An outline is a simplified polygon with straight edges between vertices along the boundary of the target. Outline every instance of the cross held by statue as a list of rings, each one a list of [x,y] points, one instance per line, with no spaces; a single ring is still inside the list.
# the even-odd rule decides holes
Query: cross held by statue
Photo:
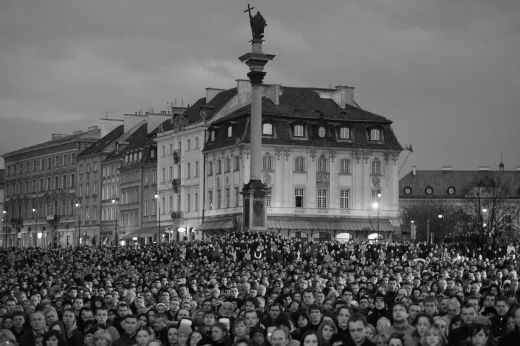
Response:
[[[250,4],[246,5],[249,7],[244,11],[244,13],[249,12],[249,16],[251,16],[251,12],[254,8],[255,7],[250,7]]]

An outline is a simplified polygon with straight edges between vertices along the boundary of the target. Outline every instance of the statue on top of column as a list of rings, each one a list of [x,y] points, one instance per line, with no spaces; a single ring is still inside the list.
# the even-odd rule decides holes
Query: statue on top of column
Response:
[[[267,25],[265,20],[263,16],[261,15],[259,11],[256,12],[258,13],[254,16],[251,15],[251,10],[255,8],[254,7],[250,7],[248,3],[248,9],[243,12],[247,12],[249,13],[250,23],[253,39],[263,39],[264,29]]]

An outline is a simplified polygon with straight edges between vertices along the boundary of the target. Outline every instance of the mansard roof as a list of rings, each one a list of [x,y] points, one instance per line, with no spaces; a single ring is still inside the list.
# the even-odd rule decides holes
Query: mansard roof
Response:
[[[329,147],[401,151],[402,149],[391,127],[392,121],[384,117],[354,106],[347,104],[342,108],[333,100],[319,97],[318,91],[334,91],[330,89],[287,87],[281,86],[279,100],[277,105],[271,99],[264,97],[262,101],[262,114],[263,122],[269,122],[273,124],[274,130],[274,136],[263,136],[262,142],[266,144]],[[210,130],[216,130],[215,141],[207,142],[204,150],[209,150],[230,145],[250,142],[250,105],[246,105],[213,123]],[[292,126],[297,123],[302,123],[306,128],[305,140],[293,138],[292,133]],[[337,135],[338,128],[345,126],[350,128],[352,135],[352,140],[338,140]],[[383,141],[374,142],[369,140],[367,133],[372,128],[381,129]],[[229,125],[233,126],[233,137],[228,137],[226,132],[220,129],[226,129]],[[318,128],[323,126],[326,130],[326,136],[322,138],[318,134]]]
[[[121,136],[124,132],[124,125],[118,126],[102,138],[97,141],[88,147],[84,150],[78,155],[78,159],[85,156],[93,154],[97,154],[101,153],[111,144]]]

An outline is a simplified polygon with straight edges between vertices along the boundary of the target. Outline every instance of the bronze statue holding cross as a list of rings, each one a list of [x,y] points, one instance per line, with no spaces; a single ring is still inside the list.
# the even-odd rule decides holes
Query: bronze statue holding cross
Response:
[[[248,7],[244,12],[249,12],[250,23],[253,39],[263,39],[264,29],[266,25],[267,25],[265,20],[258,10],[257,13],[254,17],[251,15],[251,11],[255,8],[250,6],[248,3]]]

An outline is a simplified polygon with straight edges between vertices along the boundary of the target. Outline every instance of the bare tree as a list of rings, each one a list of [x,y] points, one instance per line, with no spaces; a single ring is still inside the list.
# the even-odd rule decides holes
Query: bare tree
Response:
[[[518,224],[520,213],[520,206],[517,199],[514,195],[511,179],[507,179],[502,172],[491,172],[483,177],[474,177],[473,184],[468,190],[466,197],[469,202],[468,214],[472,216],[469,227],[474,232],[480,234],[482,238],[486,237],[486,241],[491,245],[495,245],[497,239],[511,232],[513,225]]]

